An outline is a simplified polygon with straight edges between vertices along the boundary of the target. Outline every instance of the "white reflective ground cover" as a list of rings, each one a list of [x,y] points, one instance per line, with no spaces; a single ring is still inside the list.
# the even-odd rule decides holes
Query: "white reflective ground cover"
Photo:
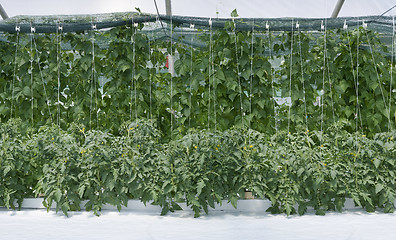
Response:
[[[48,212],[43,209],[24,209],[20,211],[14,211],[1,208],[0,213],[0,239],[52,239],[135,239],[170,239],[174,240],[201,239],[274,239],[278,240],[305,239],[335,239],[339,240],[346,239],[362,240],[367,239],[396,239],[396,213],[387,214],[379,212],[368,213],[360,209],[349,210],[342,213],[329,212],[324,216],[317,216],[310,212],[303,216],[294,215],[288,217],[284,215],[274,215],[263,212],[255,213],[232,211],[213,211],[194,219],[192,211],[182,211],[164,216],[159,216],[159,212],[147,211],[126,211],[103,210],[100,217],[96,217],[92,212],[71,212],[67,218],[62,213]]]

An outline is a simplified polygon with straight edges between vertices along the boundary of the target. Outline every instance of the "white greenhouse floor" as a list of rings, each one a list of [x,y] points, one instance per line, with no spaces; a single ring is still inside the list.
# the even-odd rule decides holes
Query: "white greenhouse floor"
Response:
[[[193,211],[185,210],[159,217],[159,211],[148,210],[132,211],[127,209],[120,212],[112,210],[103,210],[100,217],[94,216],[92,212],[71,212],[67,218],[62,213],[48,212],[43,209],[24,209],[20,211],[14,211],[0,208],[0,238],[9,240],[16,239],[85,239],[170,239],[174,240],[201,239],[274,239],[279,240],[304,239],[327,239],[331,240],[354,239],[358,240],[371,239],[381,240],[396,239],[396,213],[386,214],[380,212],[368,213],[360,209],[349,209],[342,213],[329,212],[324,216],[317,216],[310,212],[303,216],[294,215],[288,217],[284,215],[274,215],[263,212],[242,211],[236,210],[210,211],[208,216],[204,214],[198,218],[193,218]]]

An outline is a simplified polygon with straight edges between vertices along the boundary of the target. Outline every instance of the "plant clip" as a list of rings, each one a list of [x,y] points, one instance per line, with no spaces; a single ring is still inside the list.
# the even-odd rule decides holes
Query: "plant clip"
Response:
[[[325,28],[323,22],[323,21],[322,19],[321,26],[321,27],[322,32]]]
[[[97,28],[96,24],[92,24],[92,26],[91,26],[93,30],[96,30]]]
[[[210,17],[209,22],[209,26],[212,27],[212,19]]]
[[[31,33],[35,33],[36,32],[36,28],[35,27],[31,27]]]
[[[297,20],[296,25],[296,29],[299,29],[300,26]]]
[[[138,23],[134,23],[134,25],[133,23],[134,27],[138,27]]]
[[[194,29],[195,25],[194,24],[190,24],[190,29]]]
[[[365,30],[367,27],[367,22],[366,24],[363,20],[362,25]]]
[[[268,31],[270,27],[270,25],[268,23],[268,21],[267,21],[265,26]]]
[[[58,28],[59,31],[63,31],[63,26],[59,25]]]
[[[16,32],[20,32],[20,26],[16,26],[15,29]]]
[[[347,30],[348,26],[346,23],[346,19],[344,22],[343,29],[346,30]]]

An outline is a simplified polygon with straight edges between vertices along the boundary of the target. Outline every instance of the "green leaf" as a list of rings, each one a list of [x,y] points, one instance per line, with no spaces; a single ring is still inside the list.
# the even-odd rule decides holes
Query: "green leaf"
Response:
[[[68,211],[70,210],[70,206],[69,206],[68,202],[64,202],[62,205],[61,209],[63,213],[67,216],[68,216]]]
[[[174,202],[172,202],[172,209],[175,210],[183,210],[181,206]]]
[[[337,172],[333,170],[331,170],[330,173],[330,175],[334,181],[336,178]]]
[[[305,170],[304,168],[300,168],[297,172],[297,176],[300,177],[303,173]]]
[[[3,171],[3,176],[6,176],[12,169],[13,168],[9,165],[5,167]]]
[[[166,203],[165,207],[164,205],[161,212],[161,216],[162,216],[166,215],[169,211],[169,207]]]
[[[260,198],[264,198],[265,196],[263,192],[259,187],[255,186],[253,186],[252,189],[255,193],[257,193]]]
[[[231,17],[238,17],[239,16],[236,9],[234,9],[231,13]]]
[[[231,196],[230,201],[232,205],[236,210],[237,206],[237,198],[234,194],[234,196]]]
[[[85,185],[81,185],[83,186],[80,186],[79,191],[78,189],[79,197],[82,198],[83,197],[85,189]]]
[[[374,159],[373,163],[376,168],[378,168],[381,162],[377,157],[376,159]]]
[[[355,193],[354,195],[353,193],[352,198],[357,205],[361,207],[362,207],[359,197],[359,195],[358,197]]]
[[[197,184],[197,195],[199,196],[201,194],[202,190],[205,186],[205,184],[203,180],[200,180]]]
[[[170,181],[165,181],[163,185],[163,189],[165,194],[169,192],[170,192],[170,191],[172,188],[172,183],[171,185]]]
[[[345,92],[349,86],[348,82],[344,80],[342,80],[339,85],[343,92]]]
[[[59,203],[61,199],[62,195],[61,191],[58,187],[58,189],[56,189],[54,194],[55,200],[58,204]]]
[[[27,86],[25,86],[22,90],[23,95],[26,96],[31,96],[31,89]]]
[[[378,183],[375,185],[375,193],[378,194],[384,187],[382,184]]]

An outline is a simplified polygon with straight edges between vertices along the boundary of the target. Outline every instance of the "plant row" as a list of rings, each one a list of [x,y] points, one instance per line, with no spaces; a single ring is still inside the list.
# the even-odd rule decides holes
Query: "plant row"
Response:
[[[225,131],[200,131],[191,129],[186,135],[175,134],[171,140],[165,142],[161,132],[150,119],[123,123],[119,130],[120,136],[97,130],[88,130],[82,125],[74,124],[65,131],[56,125],[44,126],[38,129],[27,127],[17,118],[0,125],[0,206],[15,208],[15,201],[20,207],[25,197],[44,197],[43,204],[49,209],[54,203],[57,210],[67,215],[69,211],[78,211],[85,199],[85,209],[99,215],[103,204],[115,205],[120,210],[131,199],[161,206],[163,214],[181,209],[179,203],[183,202],[194,211],[196,217],[226,200],[237,208],[237,200],[248,189],[259,199],[269,199],[273,205],[267,210],[273,213],[304,214],[310,206],[320,215],[328,211],[342,211],[346,198],[352,198],[356,204],[371,212],[381,207],[386,212],[393,212],[396,193],[395,177],[396,131],[377,134],[371,138],[356,133],[352,135],[346,131],[348,123],[340,121],[324,131],[307,131],[303,128],[293,133],[281,132],[271,135],[244,128],[235,128]]]
[[[290,128],[294,131],[298,126],[305,125],[306,130],[318,130],[342,119],[347,119],[352,123],[348,131],[354,132],[356,128],[370,136],[394,127],[393,115],[396,109],[393,77],[395,70],[392,59],[385,56],[393,56],[392,49],[382,43],[377,33],[363,28],[314,32],[294,31],[290,32],[254,31],[241,31],[234,29],[238,21],[226,24],[226,28],[207,31],[200,30],[181,37],[180,41],[172,42],[155,38],[155,34],[145,29],[143,24],[115,28],[105,31],[95,31],[83,33],[34,34],[5,34],[6,42],[0,42],[0,121],[5,122],[11,118],[19,118],[38,127],[48,123],[56,123],[67,130],[71,123],[82,123],[90,129],[108,130],[115,135],[123,122],[140,118],[149,118],[155,120],[158,127],[169,139],[171,134],[170,128],[185,132],[190,128],[205,128],[224,131],[233,126],[249,127],[255,130],[272,135],[280,129]],[[174,55],[176,76],[171,77],[166,66],[166,59],[169,54]],[[275,101],[273,97],[278,97],[290,105]],[[203,43],[203,47],[191,47],[197,42]]]

